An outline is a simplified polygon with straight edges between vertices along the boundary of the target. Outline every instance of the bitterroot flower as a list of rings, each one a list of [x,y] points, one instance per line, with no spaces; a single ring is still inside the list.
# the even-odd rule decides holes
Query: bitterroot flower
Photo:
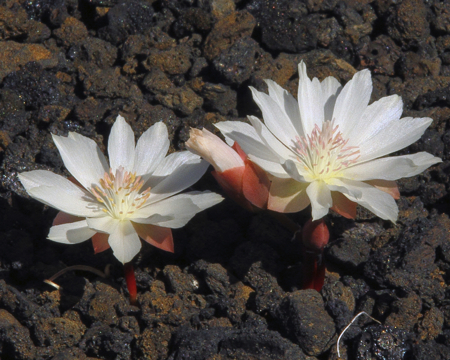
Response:
[[[207,192],[193,192],[177,194],[196,182],[206,171],[208,164],[199,157],[187,151],[175,153],[166,156],[169,146],[167,127],[161,122],[155,124],[146,131],[135,145],[134,133],[123,117],[119,116],[112,128],[108,143],[109,164],[94,141],[71,131],[67,137],[53,135],[53,139],[67,169],[77,181],[72,181],[48,171],[40,170],[25,172],[17,175],[30,196],[50,206],[60,210],[47,237],[54,241],[67,244],[75,244],[92,238],[95,252],[99,252],[111,247],[117,259],[123,263],[129,262],[139,251],[141,247],[140,238],[161,249],[174,252],[171,228],[181,228],[197,213],[223,200],[218,194]]]
[[[190,129],[190,139],[186,143],[186,147],[194,153],[201,156],[215,168],[212,174],[229,197],[248,210],[254,210],[254,205],[258,208],[265,208],[267,203],[268,193],[270,182],[267,173],[257,165],[251,162],[236,141],[231,148],[217,136],[205,129],[200,130],[196,129]]]
[[[369,70],[359,71],[343,88],[333,76],[321,82],[316,78],[310,80],[307,76],[305,63],[301,62],[299,66],[298,102],[284,89],[271,80],[267,80],[269,95],[251,88],[254,100],[262,111],[264,123],[254,116],[248,117],[252,125],[241,122],[221,122],[216,125],[226,138],[228,143],[238,142],[250,159],[273,176],[267,207],[278,212],[297,212],[311,204],[313,221],[322,218],[332,209],[345,217],[355,218],[357,203],[382,218],[396,222],[399,210],[394,200],[400,196],[394,180],[414,176],[442,160],[426,152],[390,157],[383,156],[404,148],[419,139],[433,120],[429,118],[400,118],[403,106],[401,98],[396,95],[388,96],[368,105],[373,86]]]

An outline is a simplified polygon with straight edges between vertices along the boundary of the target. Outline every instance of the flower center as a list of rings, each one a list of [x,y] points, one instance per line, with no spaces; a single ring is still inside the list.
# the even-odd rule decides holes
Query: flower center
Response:
[[[308,172],[312,180],[325,180],[338,176],[339,172],[344,169],[355,163],[360,156],[360,151],[358,146],[346,146],[349,140],[343,138],[342,134],[338,129],[338,125],[334,126],[334,120],[332,121],[324,121],[322,125],[322,129],[316,124],[311,134],[306,137],[297,137],[293,149],[301,166]]]
[[[144,183],[140,176],[136,177],[136,173],[131,173],[124,170],[123,167],[119,167],[114,175],[111,168],[108,174],[105,172],[104,177],[99,180],[99,186],[95,186],[90,189],[91,193],[95,196],[98,201],[103,204],[103,211],[112,217],[121,220],[126,219],[145,204],[150,195],[150,187],[142,192],[140,190]]]

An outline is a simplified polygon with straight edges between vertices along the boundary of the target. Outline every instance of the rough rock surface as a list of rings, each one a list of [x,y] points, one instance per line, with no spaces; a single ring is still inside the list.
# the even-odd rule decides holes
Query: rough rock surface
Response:
[[[175,360],[188,359],[337,360],[336,343],[339,334],[361,310],[382,322],[378,325],[362,315],[347,331],[340,341],[341,359],[431,360],[449,359],[450,337],[450,4],[435,0],[35,0],[5,0],[0,2],[0,354],[2,360],[130,359]],[[183,149],[191,127],[214,129],[215,121],[244,120],[247,115],[261,116],[247,86],[267,91],[264,79],[272,79],[296,96],[298,82],[297,63],[305,61],[309,75],[322,79],[332,75],[344,84],[360,69],[368,68],[372,72],[374,89],[371,102],[395,93],[403,97],[404,116],[431,117],[435,121],[420,140],[397,154],[426,151],[442,158],[443,162],[415,177],[400,180],[399,218],[396,224],[387,223],[360,208],[354,222],[332,214],[327,219],[333,237],[323,256],[328,269],[323,291],[302,290],[302,248],[280,224],[266,213],[249,213],[228,200],[194,218],[185,228],[174,231],[175,254],[169,254],[146,245],[134,260],[139,295],[137,306],[130,306],[122,268],[110,251],[95,255],[90,241],[70,246],[45,240],[56,211],[28,198],[17,179],[18,172],[44,168],[68,176],[50,134],[66,135],[71,130],[90,137],[105,151],[109,131],[118,114],[124,115],[138,137],[155,122],[162,121],[168,126],[172,152]],[[71,271],[58,278],[59,291],[42,282],[70,265],[90,265],[102,271],[109,265],[109,277],[103,278],[86,271]],[[211,176],[206,175],[193,189],[222,192]],[[300,225],[308,220],[310,209],[289,216]]]

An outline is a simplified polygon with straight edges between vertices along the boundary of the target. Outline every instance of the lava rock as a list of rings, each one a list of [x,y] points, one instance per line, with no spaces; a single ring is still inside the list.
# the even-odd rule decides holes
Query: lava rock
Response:
[[[217,57],[221,52],[230,47],[239,39],[251,35],[256,24],[255,18],[247,11],[237,11],[223,18],[216,23],[207,37],[203,48],[204,56],[206,59],[210,61]]]
[[[281,51],[293,53],[298,53],[307,51],[315,48],[317,44],[317,34],[316,29],[319,27],[320,15],[316,14],[307,15],[307,10],[304,3],[300,1],[282,0],[254,0],[247,5],[247,9],[257,20],[260,28],[262,43],[269,49],[273,51]]]
[[[395,65],[401,54],[400,49],[392,39],[385,35],[381,35],[373,41],[364,44],[362,48],[358,52],[362,66],[370,68],[374,72],[378,74],[383,74],[391,76],[395,75]]]
[[[217,112],[222,115],[229,115],[234,114],[237,104],[237,92],[233,90],[228,86],[221,84],[204,83],[201,89],[200,93],[204,100],[204,109],[213,112]]]
[[[245,37],[236,41],[232,46],[225,50],[217,57],[213,61],[213,68],[219,76],[218,77],[226,84],[238,84],[247,80],[250,76],[253,70],[257,44],[254,40],[249,37]]]
[[[353,239],[342,238],[332,242],[326,251],[326,256],[329,261],[335,262],[343,266],[348,269],[353,271],[357,268],[365,263],[368,259],[371,251],[371,247],[367,242],[367,240],[361,238],[357,239],[353,238]]]
[[[113,66],[117,58],[118,51],[116,47],[112,46],[109,42],[96,38],[88,37],[77,46],[73,50],[78,53],[78,58],[83,61],[95,64],[97,66],[101,69],[104,69]]]
[[[429,34],[429,25],[426,19],[427,15],[427,10],[425,4],[422,0],[405,0],[396,6],[394,11],[389,17],[387,21],[388,23],[388,33],[394,40],[402,42],[404,45],[421,39]]]
[[[149,70],[156,67],[160,69],[166,73],[170,75],[174,75],[183,74],[187,73],[191,66],[191,57],[190,48],[183,44],[167,50],[163,51],[152,51],[147,59],[143,63],[144,67]]]
[[[231,274],[227,273],[229,272],[219,264],[210,264],[203,260],[199,260],[189,267],[189,271],[201,277],[203,284],[207,287],[209,291],[215,295],[224,297],[228,295],[230,287],[230,278]]]
[[[414,327],[417,326],[418,319],[420,315],[422,304],[420,297],[414,293],[410,293],[405,298],[399,299],[393,302],[391,306],[391,312],[386,319],[385,325],[400,328],[406,331],[413,331]]]
[[[30,360],[35,358],[36,349],[30,337],[29,329],[21,325],[19,321],[14,318],[9,312],[3,309],[0,309],[0,352],[2,357],[20,360]]]
[[[202,107],[203,103],[203,99],[199,96],[190,88],[185,86],[177,88],[172,88],[167,91],[167,94],[157,94],[155,98],[158,102],[172,110],[181,114],[181,116],[187,116],[193,114],[195,110]]]
[[[110,327],[104,324],[96,324],[96,325],[87,330],[79,344],[79,346],[82,351],[90,356],[120,359],[131,359],[131,344],[134,339],[134,335],[127,332],[122,332],[118,327]]]
[[[432,340],[438,337],[438,335],[442,333],[444,322],[444,315],[442,311],[436,307],[432,307],[430,310],[426,311],[421,322],[420,323],[418,328],[419,332],[419,338],[422,340],[428,340],[426,341]]]
[[[101,98],[141,98],[142,94],[137,85],[131,83],[128,78],[125,77],[120,74],[120,68],[113,68],[99,69],[94,67],[83,70],[87,70],[85,73],[81,74],[80,79],[82,80],[84,96],[93,96]]]
[[[155,358],[156,359],[167,359],[169,351],[167,345],[170,341],[172,335],[171,328],[168,326],[163,324],[159,324],[156,326],[146,327],[142,333],[137,340],[137,353],[144,358],[149,359]]]
[[[33,43],[42,42],[51,36],[51,30],[44,24],[34,20],[29,20],[26,11],[22,8],[18,2],[10,1],[0,5],[0,17],[1,21],[0,28],[0,40],[7,40],[24,39],[24,42]]]
[[[9,74],[20,69],[23,66],[31,62],[38,64],[45,68],[54,68],[57,64],[57,59],[50,51],[43,46],[38,44],[22,44],[12,41],[2,41],[0,44],[0,82]],[[34,66],[36,68],[37,65],[30,65],[30,67]]]
[[[198,315],[201,310],[205,308],[206,302],[202,296],[186,292],[181,292],[177,294],[167,294],[164,288],[164,284],[159,281],[152,282],[151,291],[138,296],[138,302],[142,310],[141,320],[148,326],[153,326],[160,323],[172,326],[179,326],[188,323],[193,316]]]
[[[23,324],[30,328],[40,320],[52,317],[51,313],[30,300],[16,289],[5,284],[4,280],[0,280],[0,303],[1,307],[11,314],[15,318]]]
[[[363,330],[356,353],[356,359],[359,360],[367,359],[374,356],[380,356],[385,359],[402,359],[404,355],[410,348],[410,343],[408,337],[409,334],[403,330],[391,327],[380,325],[372,325]]]
[[[404,290],[412,290],[416,291],[424,297],[437,299],[442,298],[443,292],[438,280],[431,274],[436,271],[435,256],[435,250],[441,241],[445,241],[445,234],[450,225],[450,222],[447,216],[440,216],[433,222],[419,218],[415,221],[411,221],[405,229],[403,233],[399,234],[398,239],[381,247],[371,255],[364,268],[364,273],[368,278],[377,282],[380,284],[389,282],[390,286],[398,287]]]
[[[198,283],[194,276],[190,274],[186,274],[181,271],[179,267],[170,265],[168,265],[163,269],[163,273],[166,280],[167,286],[168,291],[173,293],[190,292],[194,292],[198,287]]]
[[[194,360],[200,360],[217,356],[221,358],[242,358],[274,359],[284,360],[293,359],[306,360],[307,358],[298,346],[291,343],[282,337],[276,332],[268,330],[265,328],[234,330],[229,328],[210,328],[206,330],[197,331],[186,328],[179,330],[175,337],[174,345],[175,350],[169,355],[168,360],[179,360],[188,358]]]
[[[438,360],[446,360],[449,358],[448,355],[450,350],[449,347],[444,344],[438,343],[434,341],[427,342],[422,342],[418,344],[413,344],[412,348],[411,355],[414,359],[421,360],[435,359]]]
[[[274,314],[279,325],[279,329],[282,333],[300,346],[306,354],[314,356],[320,355],[329,349],[332,344],[332,339],[335,334],[335,326],[333,320],[325,310],[323,300],[319,293],[314,290],[303,290],[294,292],[287,295],[276,310]]]
[[[13,90],[21,96],[26,107],[34,110],[43,105],[54,105],[64,101],[64,87],[60,80],[52,73],[43,69],[38,63],[30,63],[21,70],[11,74],[6,77],[3,82],[4,88]]]
[[[57,40],[61,42],[62,46],[67,47],[77,45],[87,38],[88,34],[88,31],[86,27],[82,22],[77,19],[73,17],[67,17],[59,29],[54,30],[53,33]]]
[[[277,265],[278,255],[271,247],[265,244],[261,244],[250,242],[246,242],[236,248],[235,253],[230,261],[230,267],[241,281],[248,284],[256,290],[255,301],[255,309],[257,313],[263,313],[267,311],[273,311],[283,296],[284,292],[278,284],[276,277],[280,270]]]
[[[110,42],[116,45],[123,42],[128,36],[144,32],[154,24],[154,10],[150,3],[140,0],[130,0],[128,1],[122,1],[111,8],[107,13],[107,17],[108,25],[102,28],[98,31],[100,37],[105,40]]]
[[[81,339],[86,329],[85,325],[79,321],[75,321],[65,318],[47,318],[49,319],[44,319],[38,322],[34,328],[33,335],[39,346],[51,347],[51,352],[55,354],[66,348],[74,347]]]
[[[433,9],[436,15],[432,22],[432,27],[433,25],[434,30],[440,33],[449,34],[450,32],[450,6],[448,3],[442,2],[444,3],[434,3],[433,5]]]
[[[212,16],[208,13],[202,9],[198,8],[189,8],[182,11],[182,14],[178,18],[172,25],[172,30],[174,34],[175,38],[182,38],[189,35],[193,33],[208,33],[211,29],[213,21]]]

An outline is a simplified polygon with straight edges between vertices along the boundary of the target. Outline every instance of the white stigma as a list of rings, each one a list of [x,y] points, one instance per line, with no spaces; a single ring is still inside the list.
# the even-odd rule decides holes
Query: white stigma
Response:
[[[105,172],[104,177],[99,180],[99,186],[92,187],[90,191],[103,206],[102,210],[114,218],[120,220],[126,219],[145,204],[150,195],[150,187],[141,193],[140,191],[144,183],[140,176],[136,177],[136,174],[125,171],[123,167],[119,167],[114,175],[111,168],[108,174]]]
[[[355,163],[360,156],[360,151],[358,146],[347,146],[349,140],[343,138],[342,134],[338,129],[338,125],[334,126],[334,120],[332,121],[324,121],[322,125],[322,129],[316,124],[311,134],[306,137],[297,137],[293,149],[297,155],[297,161],[299,161],[304,170],[308,172],[312,179],[321,180],[325,180],[338,176],[339,172],[344,169]]]

